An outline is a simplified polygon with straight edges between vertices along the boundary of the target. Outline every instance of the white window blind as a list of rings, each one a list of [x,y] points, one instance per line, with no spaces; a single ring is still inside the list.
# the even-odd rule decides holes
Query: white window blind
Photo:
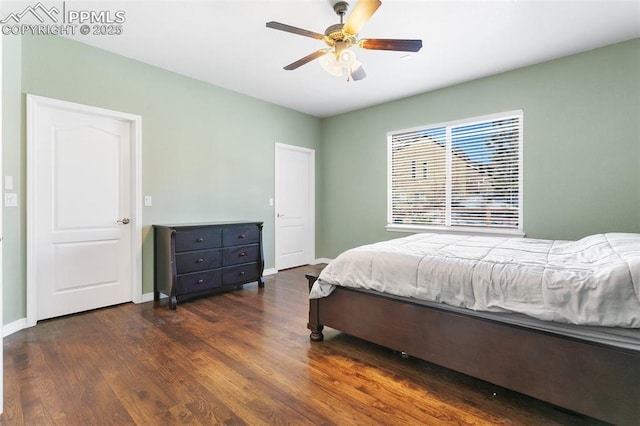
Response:
[[[516,111],[403,131],[389,133],[389,224],[423,226],[488,228],[493,229],[521,229],[521,217],[522,111]]]

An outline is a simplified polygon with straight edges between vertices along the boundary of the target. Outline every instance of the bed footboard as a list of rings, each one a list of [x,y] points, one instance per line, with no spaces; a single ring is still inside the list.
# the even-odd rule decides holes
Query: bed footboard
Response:
[[[368,292],[339,287],[328,297],[310,300],[308,327],[313,341],[323,341],[322,327],[327,326],[354,336],[469,375],[568,409],[619,425],[637,424],[640,414],[640,352],[586,341],[470,315],[462,314]],[[317,278],[308,274],[309,286]]]

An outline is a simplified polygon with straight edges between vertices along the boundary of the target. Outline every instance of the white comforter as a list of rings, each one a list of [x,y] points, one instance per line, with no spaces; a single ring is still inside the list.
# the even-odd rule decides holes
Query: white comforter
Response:
[[[577,241],[568,241],[486,237],[440,234],[420,234],[352,249],[341,254],[322,271],[310,294],[310,299],[328,296],[336,285],[369,289],[401,296],[439,302],[475,310],[503,312],[518,312],[544,320],[580,324],[640,328],[640,234],[609,233],[590,236]]]

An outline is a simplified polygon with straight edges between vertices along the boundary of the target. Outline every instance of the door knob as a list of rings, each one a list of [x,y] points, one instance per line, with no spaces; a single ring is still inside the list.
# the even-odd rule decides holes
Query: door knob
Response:
[[[117,223],[120,223],[125,224],[125,225],[130,223],[130,219],[128,218],[123,218],[122,220],[118,220]]]

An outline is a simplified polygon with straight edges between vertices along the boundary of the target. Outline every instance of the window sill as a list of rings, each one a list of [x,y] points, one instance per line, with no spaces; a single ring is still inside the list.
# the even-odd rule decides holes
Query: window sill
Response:
[[[521,238],[525,236],[525,233],[520,230],[510,229],[501,229],[472,227],[453,227],[437,226],[386,224],[386,231],[396,232],[419,233],[429,232],[436,233],[461,234],[483,236],[509,237],[516,238]]]

